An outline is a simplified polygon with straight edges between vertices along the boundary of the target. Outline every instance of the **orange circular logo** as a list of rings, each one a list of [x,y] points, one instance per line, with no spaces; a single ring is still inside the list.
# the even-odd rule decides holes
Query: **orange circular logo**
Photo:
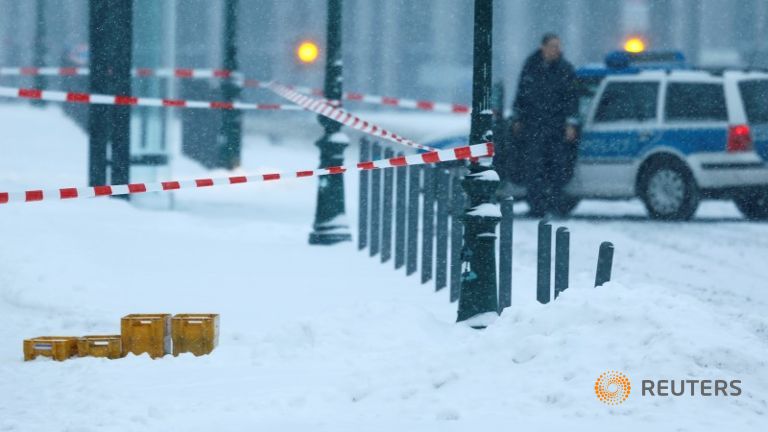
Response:
[[[624,402],[629,396],[631,390],[631,386],[629,378],[621,372],[610,370],[600,375],[596,381],[594,389],[598,399],[607,404],[612,405],[616,405]]]

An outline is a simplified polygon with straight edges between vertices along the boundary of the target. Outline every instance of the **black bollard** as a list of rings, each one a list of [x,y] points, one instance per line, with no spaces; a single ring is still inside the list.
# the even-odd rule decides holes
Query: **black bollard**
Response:
[[[611,277],[614,251],[614,245],[610,242],[604,242],[600,244],[595,283],[595,287],[601,286],[605,283],[610,281]]]
[[[448,272],[449,208],[450,204],[449,200],[450,194],[450,172],[445,169],[437,168],[435,173],[436,177],[436,195],[437,207],[436,230],[436,260],[435,283],[435,290],[439,291],[447,286]]]
[[[551,247],[552,227],[547,221],[541,220],[538,226],[537,278],[537,300],[544,305],[550,301],[551,267]]]
[[[381,262],[385,263],[392,257],[392,224],[393,202],[393,169],[383,169],[384,184],[383,193],[383,199],[381,239]],[[390,149],[386,149],[383,156],[387,159],[394,157],[394,151]]]
[[[407,170],[407,167],[402,166],[395,168],[396,176],[395,235],[395,256],[394,263],[395,269],[401,268],[405,262],[406,217]],[[403,157],[403,152],[398,155]]]
[[[500,312],[507,307],[511,306],[512,286],[513,237],[513,222],[514,218],[513,209],[514,201],[512,197],[501,201],[501,208],[502,218],[500,224],[499,255],[499,310]]]
[[[374,256],[378,254],[380,250],[380,237],[381,195],[381,169],[374,169],[371,173],[371,183],[370,206],[371,210],[370,223],[370,245],[369,252],[370,256]],[[382,153],[382,149],[380,145],[374,142],[372,145],[372,160],[377,160],[381,159]]]
[[[459,173],[454,169],[451,174],[451,207],[450,211],[452,219],[451,221],[450,272],[450,301],[453,302],[459,300],[461,292],[461,274],[463,238],[463,231],[464,227],[462,219],[464,214],[465,200],[464,192],[461,186],[461,178]]]
[[[406,251],[406,275],[411,275],[417,271],[418,245],[419,206],[419,198],[421,185],[420,180],[421,166],[408,166],[409,176],[408,187],[407,228]]]
[[[370,172],[367,170],[360,171],[359,186],[358,242],[358,249],[362,251],[368,244],[368,228],[369,216],[368,212],[369,206],[369,186]],[[360,162],[370,161],[370,142],[364,138],[360,140]]]
[[[421,236],[422,242],[421,267],[421,283],[424,284],[432,279],[433,269],[434,235],[435,180],[436,170],[433,166],[426,166],[422,168],[423,176],[423,207]]]
[[[561,227],[556,230],[555,249],[555,267],[554,298],[557,299],[558,295],[569,287],[569,260],[570,238],[569,230],[565,227]]]

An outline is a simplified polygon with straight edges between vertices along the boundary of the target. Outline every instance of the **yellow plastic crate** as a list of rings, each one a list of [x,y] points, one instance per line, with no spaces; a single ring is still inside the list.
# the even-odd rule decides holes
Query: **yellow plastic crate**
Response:
[[[92,335],[79,338],[78,343],[78,352],[80,357],[90,356],[91,357],[102,357],[111,359],[115,359],[123,357],[121,335]]]
[[[77,337],[61,336],[45,336],[24,340],[23,344],[24,358],[25,361],[32,360],[39,356],[50,357],[58,361],[63,361],[77,355],[78,353]]]
[[[147,353],[153,358],[159,358],[171,353],[171,314],[131,314],[121,318],[121,330],[122,354],[132,353],[137,355]]]
[[[172,320],[173,355],[177,356],[181,353],[192,353],[196,356],[200,356],[206,354],[210,354],[218,344],[219,334],[219,314],[176,314]]]

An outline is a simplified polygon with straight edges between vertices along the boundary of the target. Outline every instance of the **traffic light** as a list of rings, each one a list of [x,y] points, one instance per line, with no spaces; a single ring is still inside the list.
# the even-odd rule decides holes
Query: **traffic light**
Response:
[[[306,40],[301,42],[298,46],[296,50],[296,55],[300,62],[304,64],[312,64],[318,59],[319,55],[319,50],[318,45],[314,42],[310,40]]]

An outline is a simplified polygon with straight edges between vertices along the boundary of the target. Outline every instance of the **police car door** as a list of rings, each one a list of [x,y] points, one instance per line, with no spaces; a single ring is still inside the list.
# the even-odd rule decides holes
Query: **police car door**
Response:
[[[726,74],[727,77],[736,79],[729,79],[728,82],[734,82],[737,88],[743,102],[743,112],[739,111],[740,106],[732,110],[738,111],[736,123],[745,121],[749,126],[752,136],[754,148],[758,155],[764,160],[768,161],[768,74],[761,72],[731,72]],[[735,88],[732,92],[736,92]]]
[[[633,197],[635,192],[635,180],[634,165],[641,150],[647,147],[659,138],[659,92],[661,78],[635,77],[610,78],[604,83],[584,129],[579,154],[579,161],[571,192],[583,196],[611,198]]]

